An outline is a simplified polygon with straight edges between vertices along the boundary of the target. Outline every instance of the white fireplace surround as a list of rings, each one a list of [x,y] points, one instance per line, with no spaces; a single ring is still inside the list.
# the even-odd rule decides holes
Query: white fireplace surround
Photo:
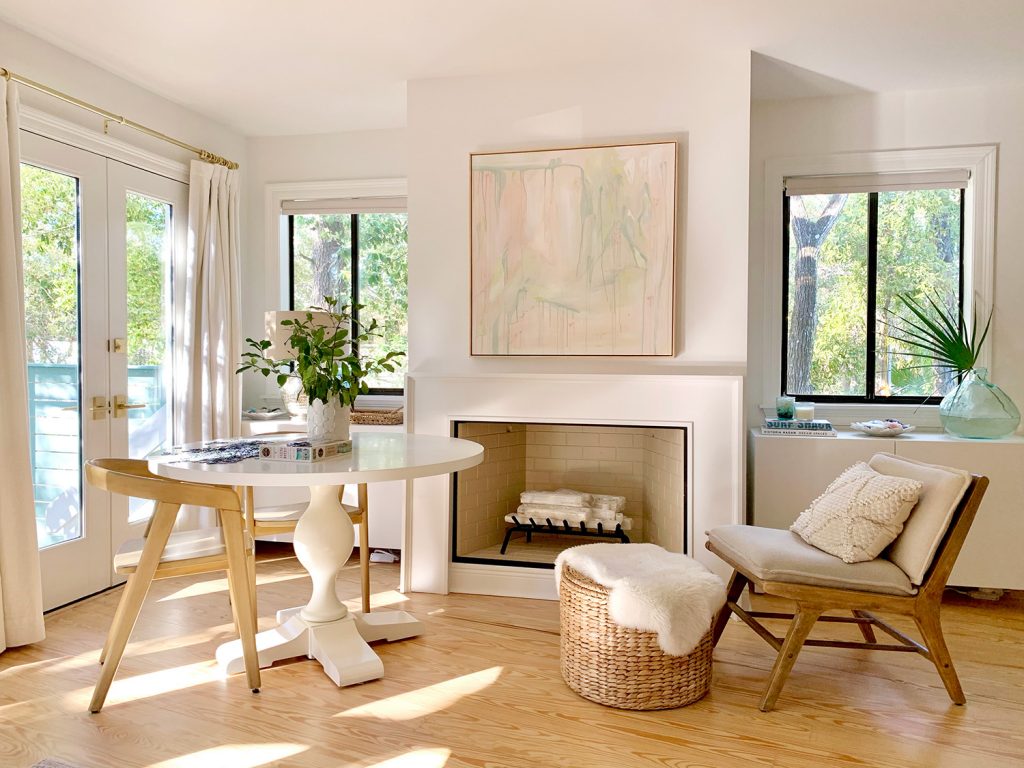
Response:
[[[686,526],[687,552],[725,578],[729,569],[704,549],[705,531],[715,526],[745,522],[742,376],[706,375],[507,374],[452,376],[410,374],[407,381],[407,425],[410,432],[451,436],[454,421],[485,421],[687,427]],[[551,570],[451,562],[451,477],[419,478],[407,492],[406,519],[403,541],[403,586],[413,591],[439,593],[457,592],[550,599],[557,598]]]

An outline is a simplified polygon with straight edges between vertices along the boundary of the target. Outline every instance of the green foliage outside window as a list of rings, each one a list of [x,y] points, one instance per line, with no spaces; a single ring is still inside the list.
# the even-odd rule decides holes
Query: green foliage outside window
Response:
[[[78,253],[77,180],[69,176],[23,164],[21,170],[23,251],[26,334],[28,360],[33,363],[78,364]]]
[[[128,365],[161,365],[165,360],[168,342],[166,330],[169,325],[166,315],[170,302],[167,293],[170,288],[168,264],[170,227],[170,205],[141,195],[130,193],[126,197],[126,221],[128,328]]]
[[[359,322],[363,328],[376,320],[378,336],[364,343],[360,353],[373,359],[407,351],[408,277],[407,252],[408,230],[407,215],[403,213],[357,214],[358,288]],[[348,214],[312,214],[293,216],[293,308],[302,309],[320,305],[326,296],[339,296],[344,303],[352,302],[354,295],[351,282],[352,234],[352,216]],[[394,372],[379,371],[367,381],[373,389],[404,387],[405,356],[396,356]]]
[[[77,365],[78,355],[79,248],[78,243],[78,181],[72,177],[23,163],[21,171],[26,338],[29,362]],[[165,320],[167,280],[165,238],[169,235],[170,211],[168,204],[129,192],[126,198],[126,217],[128,328],[128,365],[159,365],[163,363],[166,349]]]
[[[902,293],[920,301],[936,296],[946,311],[959,312],[961,190],[940,189],[877,193],[877,231],[876,316],[867,318],[869,195],[865,193],[841,195],[805,195],[791,198],[790,210],[787,392],[799,395],[823,394],[866,397],[869,385],[872,396],[939,397],[950,388],[955,378],[949,370],[933,367],[910,347],[890,337],[886,329],[893,312],[900,308],[897,298]],[[867,328],[875,335],[875,379],[867,383]],[[800,344],[808,345],[810,353],[800,358]]]

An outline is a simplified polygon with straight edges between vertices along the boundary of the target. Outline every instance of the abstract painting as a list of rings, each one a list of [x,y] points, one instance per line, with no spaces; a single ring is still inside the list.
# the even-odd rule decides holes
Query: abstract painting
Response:
[[[674,354],[674,278],[677,145],[673,142],[480,154],[471,154],[471,351],[472,355],[641,356]]]

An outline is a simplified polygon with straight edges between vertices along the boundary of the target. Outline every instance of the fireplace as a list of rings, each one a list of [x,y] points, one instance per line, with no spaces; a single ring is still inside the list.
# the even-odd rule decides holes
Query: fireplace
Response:
[[[574,538],[572,542],[547,541],[555,535],[533,535],[529,546],[522,531],[515,565],[478,556],[480,550],[499,545],[507,524],[496,514],[483,516],[467,541],[458,541],[461,521],[455,517],[459,493],[495,493],[491,514],[510,507],[529,481],[594,493],[605,488],[581,482],[598,477],[567,474],[586,465],[568,462],[593,461],[619,462],[606,450],[583,459],[583,452],[554,450],[597,439],[597,447],[644,451],[648,434],[679,440],[678,453],[653,460],[653,469],[637,469],[639,452],[622,454],[622,464],[605,464],[606,474],[615,477],[615,488],[630,484],[638,535],[627,531],[631,541],[654,541],[670,550],[685,552],[726,578],[728,569],[704,548],[704,531],[717,525],[745,522],[742,376],[719,374],[609,374],[477,373],[462,375],[413,374],[407,378],[407,428],[413,432],[481,440],[497,460],[496,477],[468,474],[419,478],[407,490],[403,531],[402,590],[443,593],[454,592],[556,599],[549,555],[532,561],[524,554],[544,547],[611,539]],[[668,493],[675,513],[669,516],[654,512],[657,489],[673,487],[654,471],[665,460],[680,477],[678,488]],[[547,456],[540,456],[546,443],[552,449]],[[467,435],[473,430],[487,430],[489,434]]]
[[[480,443],[486,449],[482,464],[455,475],[451,497],[452,562],[551,569],[558,553],[571,546],[599,541],[652,542],[674,551],[684,550],[686,519],[686,427],[472,420],[453,423],[454,436]],[[586,494],[579,508],[560,504],[520,505],[523,492],[548,492],[570,489]]]

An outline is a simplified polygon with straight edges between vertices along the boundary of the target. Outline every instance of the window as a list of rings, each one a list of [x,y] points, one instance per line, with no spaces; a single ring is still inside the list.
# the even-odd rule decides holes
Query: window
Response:
[[[962,314],[964,306],[964,224],[966,171],[947,171],[939,173],[879,174],[864,176],[787,178],[783,204],[783,287],[781,388],[784,393],[821,402],[935,402],[949,389],[954,373],[934,368],[927,359],[907,354],[907,348],[891,339],[886,330],[895,317],[905,313],[896,296],[906,293],[926,303],[929,298]]]
[[[321,204],[316,206],[287,202],[282,206],[288,220],[291,309],[301,309],[322,305],[324,295],[336,297],[340,304],[354,305],[353,320],[365,329],[376,319],[380,336],[359,352],[364,355],[380,356],[393,351],[407,352],[407,215],[395,202],[356,212],[345,210],[331,212]],[[402,394],[407,363],[404,357],[399,359],[394,373],[385,372],[367,381],[371,394]]]

